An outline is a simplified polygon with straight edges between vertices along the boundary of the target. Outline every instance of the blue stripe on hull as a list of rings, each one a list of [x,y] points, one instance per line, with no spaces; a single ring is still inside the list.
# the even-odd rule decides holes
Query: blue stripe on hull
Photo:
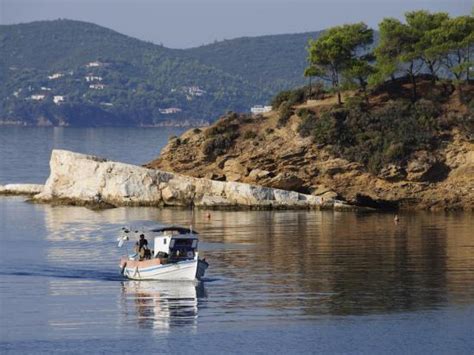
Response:
[[[166,264],[155,266],[150,267],[146,268],[138,268],[138,272],[146,272],[157,269],[161,269],[174,266],[181,265],[186,265],[194,263],[198,263],[197,262],[196,260],[192,260],[188,261],[184,261],[176,263],[170,264]],[[135,268],[130,268],[126,267],[127,272],[129,270],[135,271]]]
[[[171,274],[175,273],[177,274],[189,272],[192,268],[196,269],[193,273],[188,276],[184,277],[177,277],[176,280],[194,280],[196,277],[196,272],[197,268],[198,260],[190,260],[172,264],[168,264],[139,269],[136,273],[135,268],[125,268],[124,276],[130,279],[136,280],[153,279],[160,279],[167,278]],[[159,269],[159,273],[153,273],[158,271]]]

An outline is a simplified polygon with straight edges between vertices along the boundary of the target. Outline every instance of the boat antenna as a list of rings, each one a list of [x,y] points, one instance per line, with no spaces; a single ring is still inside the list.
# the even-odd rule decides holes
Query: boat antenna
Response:
[[[191,217],[190,230],[191,234],[193,233],[193,229],[194,215],[194,203],[192,203],[191,206]]]

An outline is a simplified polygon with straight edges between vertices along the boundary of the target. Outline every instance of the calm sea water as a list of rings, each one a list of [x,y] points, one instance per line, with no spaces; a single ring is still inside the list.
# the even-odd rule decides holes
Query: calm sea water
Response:
[[[393,215],[295,211],[212,211],[210,220],[206,212],[183,209],[127,208],[93,211],[78,207],[25,204],[23,197],[0,197],[0,353],[102,353],[148,351],[155,353],[315,353],[409,353],[472,354],[474,350],[474,220],[470,214],[402,213],[400,223],[394,224]],[[29,175],[32,182],[42,182],[47,174],[48,155],[52,146],[100,154],[114,159],[142,163],[152,158],[165,142],[169,131],[100,129],[86,130],[61,129],[60,142],[52,140],[55,129],[6,130],[0,128],[0,145],[0,182],[24,182]],[[125,281],[119,276],[118,261],[125,250],[116,248],[116,237],[121,226],[148,223],[166,223],[189,225],[193,218],[196,230],[201,232],[201,253],[211,264],[205,279],[202,283],[140,282]],[[124,137],[118,146],[117,137]]]
[[[155,158],[171,136],[178,136],[186,130],[182,128],[70,128],[57,127],[53,128],[21,127],[12,127],[0,126],[0,184],[19,182],[26,183],[44,183],[49,174],[49,161],[52,149],[65,149],[77,152],[96,155],[112,160],[136,164],[143,164]]]

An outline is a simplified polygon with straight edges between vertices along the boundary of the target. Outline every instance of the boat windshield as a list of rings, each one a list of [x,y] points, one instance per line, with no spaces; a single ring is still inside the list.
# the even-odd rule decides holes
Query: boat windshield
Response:
[[[171,259],[177,259],[181,260],[186,259],[194,259],[198,241],[198,240],[194,238],[173,238],[170,243],[170,253]]]

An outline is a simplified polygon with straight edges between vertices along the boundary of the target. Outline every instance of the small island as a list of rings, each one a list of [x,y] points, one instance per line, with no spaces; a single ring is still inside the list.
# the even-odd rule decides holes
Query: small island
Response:
[[[447,14],[416,11],[406,14],[406,24],[390,18],[381,22],[378,44],[373,45],[373,31],[362,23],[331,28],[316,40],[310,42],[308,49],[309,65],[304,74],[309,78],[317,77],[330,84],[330,88],[320,82],[297,89],[281,92],[272,101],[273,111],[256,115],[229,113],[207,128],[190,130],[182,136],[172,138],[160,156],[146,166],[198,177],[254,184],[347,201],[356,205],[387,209],[474,210],[474,88],[472,84],[469,51],[473,44],[474,19],[468,16],[449,18]]]

